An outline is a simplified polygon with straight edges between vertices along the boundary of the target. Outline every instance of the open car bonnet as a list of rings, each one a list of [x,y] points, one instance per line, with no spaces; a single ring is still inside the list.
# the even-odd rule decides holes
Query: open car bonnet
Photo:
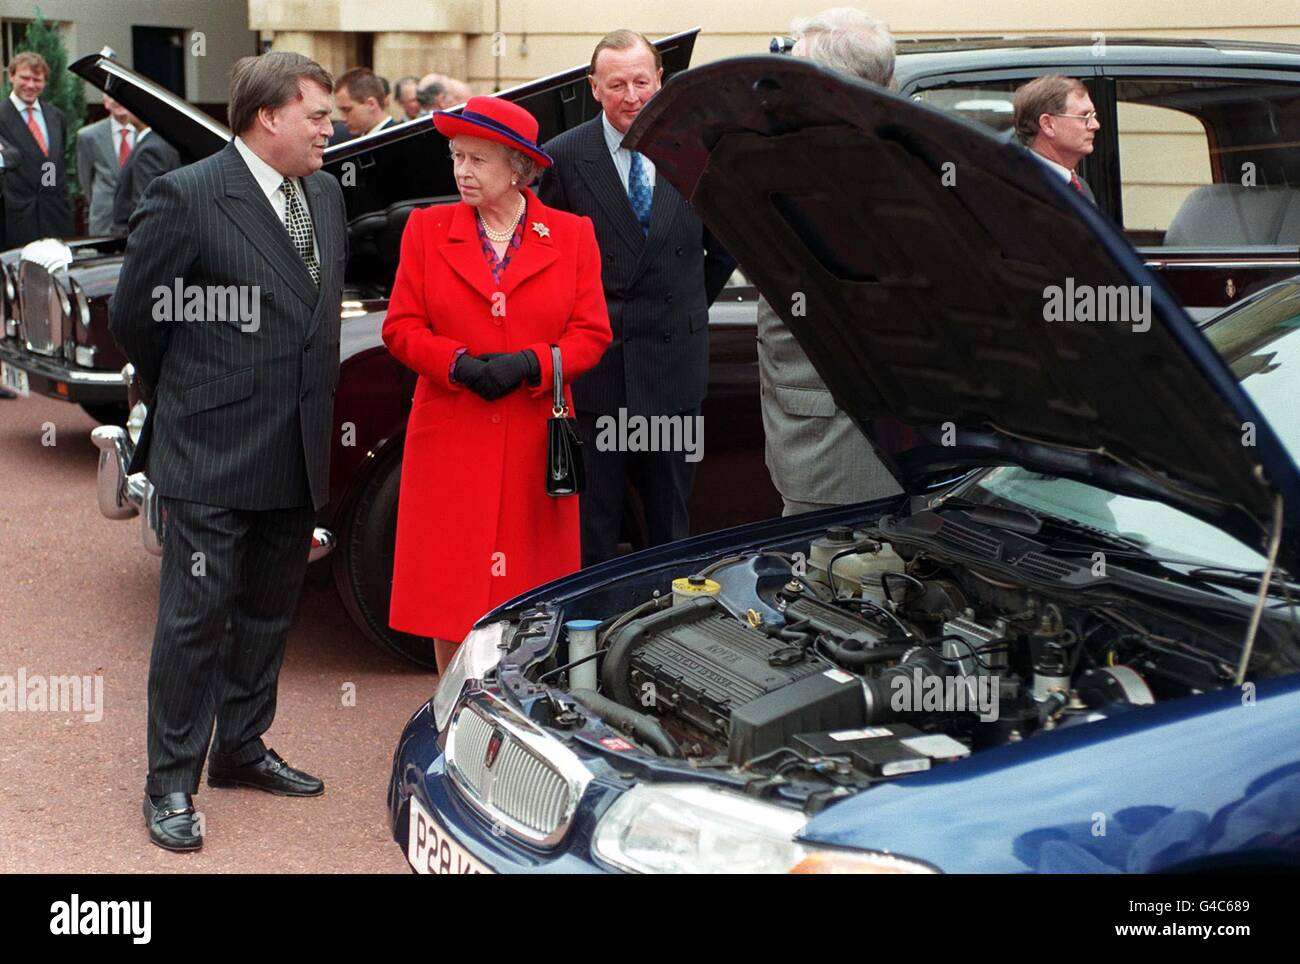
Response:
[[[840,406],[861,426],[904,489],[914,493],[971,465],[1013,464],[1136,496],[1157,499],[1211,522],[1263,552],[1280,497],[1286,507],[1279,562],[1295,573],[1300,527],[1300,474],[1279,439],[1195,324],[1117,230],[1079,194],[1026,151],[958,118],[804,61],[777,56],[750,56],[705,65],[676,77],[643,109],[623,143],[646,154],[700,214],[795,335]],[[1093,313],[1119,320],[1085,320],[1091,291]]]
[[[68,69],[101,91],[108,94],[149,125],[181,154],[184,162],[189,163],[203,158],[221,149],[233,136],[225,126],[165,88],[133,71],[120,62],[111,48],[104,48],[100,53],[85,56],[70,64]]]

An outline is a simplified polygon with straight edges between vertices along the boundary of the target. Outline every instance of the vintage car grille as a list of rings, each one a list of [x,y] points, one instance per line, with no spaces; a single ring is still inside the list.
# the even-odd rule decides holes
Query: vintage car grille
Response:
[[[512,835],[539,846],[553,846],[564,837],[591,774],[569,750],[529,722],[492,703],[471,700],[459,712],[452,725],[448,742],[448,772],[456,788],[482,815]]]
[[[52,276],[42,265],[24,260],[20,262],[18,283],[19,307],[19,334],[30,351],[54,356],[62,351],[65,336],[64,317],[61,309],[59,292]]]

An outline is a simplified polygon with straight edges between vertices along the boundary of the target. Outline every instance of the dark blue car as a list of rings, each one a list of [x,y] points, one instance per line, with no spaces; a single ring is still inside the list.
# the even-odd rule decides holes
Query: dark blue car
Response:
[[[1300,866],[1300,471],[1300,278],[1261,291],[1201,332],[1112,224],[1025,151],[953,116],[799,62],[758,56],[713,64],[678,76],[646,107],[627,137],[696,207],[796,335],[842,408],[866,431],[905,493],[896,498],[733,529],[636,554],[545,585],[485,616],[465,640],[434,696],[410,721],[396,750],[388,801],[394,838],[418,872],[1143,872]]]

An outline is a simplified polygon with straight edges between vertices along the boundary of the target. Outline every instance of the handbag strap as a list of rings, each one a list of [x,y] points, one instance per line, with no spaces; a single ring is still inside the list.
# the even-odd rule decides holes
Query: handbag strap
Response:
[[[551,345],[550,349],[553,369],[553,416],[558,417],[564,417],[567,413],[567,406],[563,391],[562,364],[560,350],[557,345]]]

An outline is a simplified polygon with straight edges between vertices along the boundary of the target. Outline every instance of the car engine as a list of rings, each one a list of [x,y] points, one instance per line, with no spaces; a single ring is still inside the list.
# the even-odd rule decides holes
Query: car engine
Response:
[[[701,765],[762,772],[787,772],[792,768],[858,786],[916,771],[1063,726],[1077,725],[1166,699],[1231,685],[1239,636],[1230,626],[1193,625],[1176,612],[1104,595],[1085,605],[1079,591],[1050,592],[1004,581],[916,546],[889,543],[876,531],[832,528],[803,552],[761,551],[716,560],[600,625],[598,689],[570,685],[570,698],[645,747]]]

